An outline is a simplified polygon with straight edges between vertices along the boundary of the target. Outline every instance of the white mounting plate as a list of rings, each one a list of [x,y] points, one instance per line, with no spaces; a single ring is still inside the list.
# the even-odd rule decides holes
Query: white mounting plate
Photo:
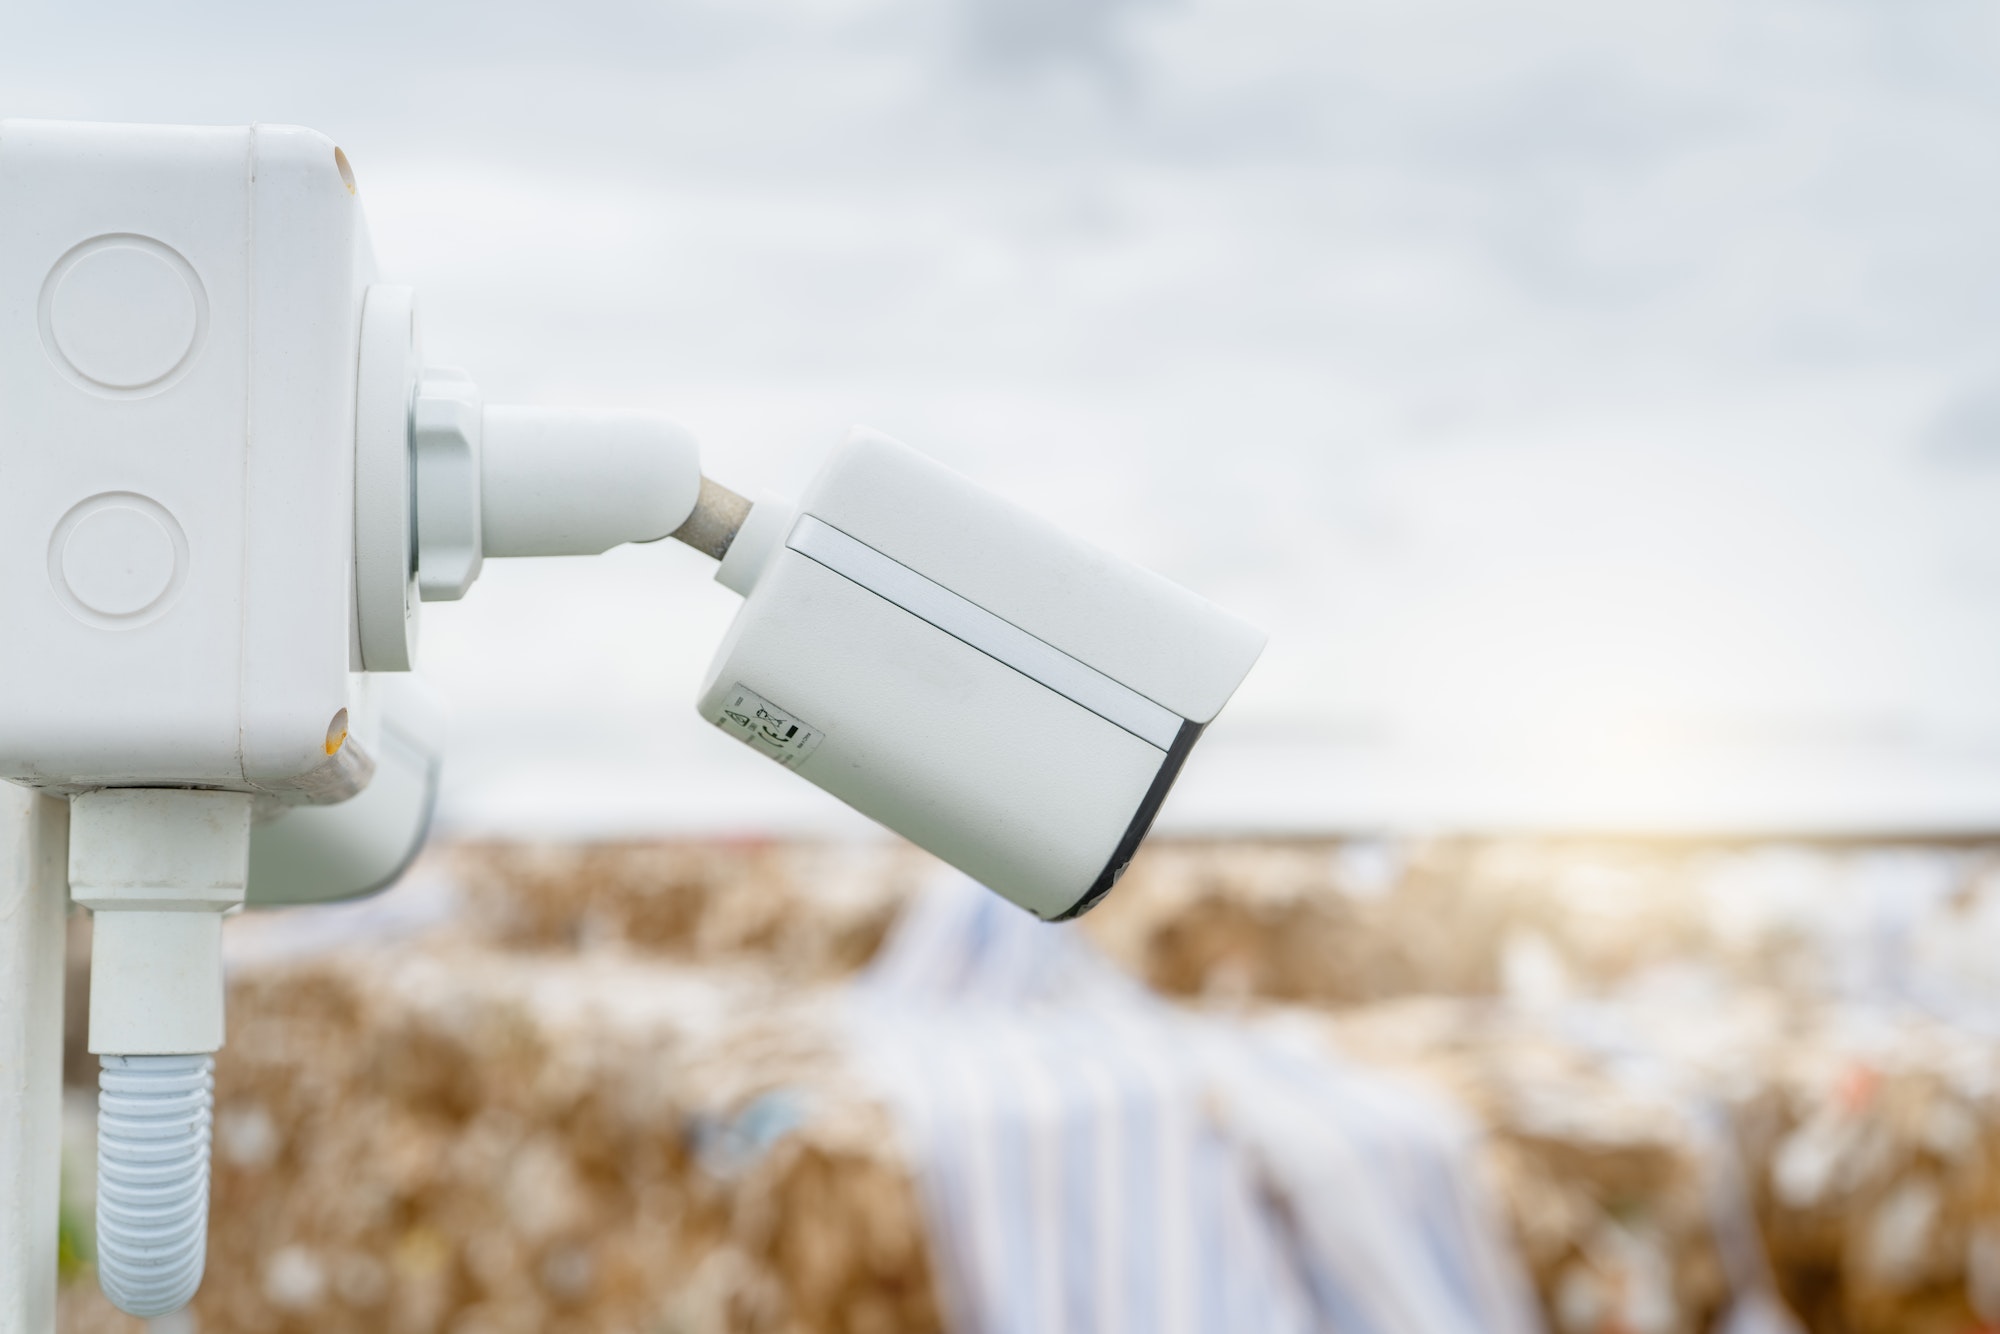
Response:
[[[376,284],[367,289],[362,309],[355,426],[355,577],[356,671],[409,671],[415,663],[419,600],[412,520],[413,462],[409,433],[410,413],[420,368],[419,337],[412,289]]]

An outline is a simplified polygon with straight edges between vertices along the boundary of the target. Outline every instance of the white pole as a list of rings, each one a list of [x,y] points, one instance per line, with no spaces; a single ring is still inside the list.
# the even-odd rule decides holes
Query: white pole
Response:
[[[55,1327],[58,1234],[64,937],[67,878],[68,803],[0,780],[0,1334],[51,1334]]]

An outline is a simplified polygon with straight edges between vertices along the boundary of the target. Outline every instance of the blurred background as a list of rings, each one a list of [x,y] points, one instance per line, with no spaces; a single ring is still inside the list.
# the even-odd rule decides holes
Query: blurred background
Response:
[[[1797,1318],[1814,1330],[1969,1329],[2000,1321],[2000,921],[1989,843],[2000,830],[2000,262],[2000,15],[1976,3],[1300,4],[1293,0],[677,0],[662,4],[67,5],[15,0],[0,22],[0,111],[16,117],[313,125],[354,162],[384,278],[418,288],[427,359],[472,370],[490,400],[659,408],[696,429],[710,474],[736,489],[796,494],[850,422],[871,424],[1269,628],[1270,650],[1192,760],[1131,883],[1086,931],[1092,960],[1260,1043],[1281,1019],[1385,1081],[1410,1076],[1476,1127],[1459,1167],[1495,1204],[1486,1237],[1533,1293],[1520,1318],[1565,1331],[1666,1331]],[[735,603],[695,553],[667,543],[585,561],[497,562],[463,603],[426,605],[422,669],[455,713],[436,858],[366,909],[243,920],[220,1129],[252,1127],[240,1162],[222,1134],[211,1285],[194,1317],[207,1329],[1217,1328],[1202,1315],[993,1314],[928,1158],[857,1017],[754,1068],[730,1022],[811,1033],[910,904],[940,895],[933,869],[823,794],[701,726],[690,704]],[[617,1023],[683,1054],[571,1060],[567,1001],[609,958],[634,996]],[[1493,1328],[1491,1308],[1334,1318],[1302,1297],[1306,1328]],[[784,1227],[874,1237],[846,1260]],[[65,1318],[101,1320],[82,1282]],[[1266,1165],[1266,1194],[1309,1175]],[[721,1054],[675,1047],[690,1024]],[[87,1182],[74,1252],[87,1271]]]

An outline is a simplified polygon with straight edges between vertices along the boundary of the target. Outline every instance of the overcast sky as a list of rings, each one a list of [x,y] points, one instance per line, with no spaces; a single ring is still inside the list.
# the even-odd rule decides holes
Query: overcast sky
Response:
[[[490,400],[658,407],[697,429],[710,474],[737,488],[796,492],[849,422],[871,423],[1268,626],[1273,645],[1192,767],[1168,817],[1185,826],[1509,823],[1777,827],[1992,824],[2000,810],[2000,21],[1986,3],[1688,0],[1670,5],[1309,0],[749,0],[659,4],[0,5],[0,115],[309,124],[342,142],[357,172],[386,278],[418,288],[430,360],[471,369]],[[425,668],[457,710],[448,816],[464,828],[851,828],[833,802],[704,728],[690,707],[704,664],[735,606],[695,554],[668,543],[592,561],[494,563],[463,604],[426,608]]]

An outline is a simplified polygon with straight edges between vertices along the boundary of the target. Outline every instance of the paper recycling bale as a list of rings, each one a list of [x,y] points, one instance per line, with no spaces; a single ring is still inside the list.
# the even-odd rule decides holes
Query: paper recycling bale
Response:
[[[872,1334],[940,1329],[921,1223],[888,1117],[851,1079],[834,1048],[824,990],[753,961],[759,949],[782,951],[787,969],[837,973],[886,923],[886,913],[856,900],[819,912],[787,897],[813,882],[771,870],[763,850],[700,850],[599,874],[610,853],[581,856],[584,915],[596,911],[669,954],[721,954],[720,965],[666,957],[607,930],[575,931],[541,895],[566,854],[526,855],[513,875],[466,881],[462,915],[412,937],[302,956],[286,948],[232,967],[229,1040],[216,1069],[216,1130],[208,1276],[193,1308],[200,1330],[406,1334],[829,1332]],[[64,1295],[64,1333],[137,1329],[84,1283]],[[679,904],[651,917],[633,905]]]
[[[452,849],[446,862],[465,899],[465,929],[482,941],[507,949],[569,949],[610,942],[640,952],[707,961],[742,959],[762,961],[795,984],[841,976],[860,968],[874,955],[896,914],[924,876],[935,873],[941,864],[902,841],[855,845],[745,841],[722,843],[529,844],[472,842]]]
[[[1438,839],[1411,843],[1335,841],[1156,843],[1142,850],[1116,891],[1084,923],[1106,950],[1165,994],[1263,997],[1346,1005],[1418,994],[1493,994],[1506,988],[1510,966],[1524,950],[1544,949],[1582,985],[1606,983],[1651,964],[1699,950],[1709,937],[1697,902],[1673,890],[1689,853],[1669,856],[1622,844]]]
[[[1675,1334],[1707,1328],[1742,1281],[1744,1245],[1718,1242],[1715,1182],[1737,1180],[1776,1285],[1810,1328],[1837,1334],[1959,1334],[2000,1320],[2000,876],[1986,848],[1734,847],[1581,839],[1153,843],[1084,930],[1155,988],[1252,1021],[1278,1005],[1319,1024],[1339,1053],[1447,1089],[1490,1130],[1484,1160],[1558,1334]],[[231,982],[230,1044],[220,1059],[212,1261],[199,1308],[204,1331],[409,1330],[859,1331],[938,1328],[926,1240],[892,1126],[844,1066],[827,1027],[827,989],[869,959],[902,903],[936,864],[898,844],[467,845],[436,855],[456,895],[423,929],[238,967]],[[134,1329],[83,1282],[64,1292],[64,1334]],[[330,918],[255,915],[230,924],[233,937],[318,931]]]
[[[1753,1140],[1752,1155],[1762,1166],[1757,1193],[1764,1234],[1786,1295],[1814,1328],[1836,1328],[1856,1334],[1953,1334],[2000,1325],[2000,1042],[1909,1013],[1894,1018],[1829,1008],[1808,1018],[1794,1041],[1773,1052],[1770,1084],[1743,1119]]]
[[[1711,1225],[1708,1147],[1697,1124],[1671,1098],[1630,1084],[1591,1051],[1486,1003],[1423,998],[1343,1010],[1327,1024],[1331,1045],[1345,1057],[1418,1079],[1470,1109],[1487,1132],[1482,1162],[1552,1328],[1562,1334],[1693,1334],[1710,1329],[1731,1296]]]

